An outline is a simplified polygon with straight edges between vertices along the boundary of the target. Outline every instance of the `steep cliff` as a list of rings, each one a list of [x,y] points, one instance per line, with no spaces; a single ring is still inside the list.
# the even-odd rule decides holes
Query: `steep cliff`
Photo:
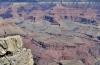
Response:
[[[23,43],[21,37],[18,35],[14,36],[11,36],[3,38],[0,38],[0,65],[33,65],[34,61],[33,62],[33,57],[31,53],[31,50],[30,49],[22,48]]]

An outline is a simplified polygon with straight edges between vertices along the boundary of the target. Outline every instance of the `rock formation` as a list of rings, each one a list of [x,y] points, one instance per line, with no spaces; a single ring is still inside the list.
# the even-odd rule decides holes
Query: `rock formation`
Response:
[[[32,58],[33,58],[32,53],[31,55],[31,50],[30,49],[22,48],[23,43],[21,37],[18,35],[14,36],[9,36],[4,38],[0,38],[0,65],[33,65],[34,62]]]
[[[2,38],[0,42],[0,55],[2,59],[1,59],[0,63],[10,63],[13,65],[14,62],[16,64],[18,61],[19,63],[16,65],[24,65],[25,64],[29,61],[23,59],[27,57],[28,53],[27,52],[31,53],[30,52],[22,48],[22,44],[25,48],[30,48],[34,57],[33,57],[36,64],[39,65],[99,65],[100,63],[100,19],[100,3],[94,3],[80,2],[72,3],[68,2],[64,3],[64,2],[61,4],[57,4],[57,6],[56,7],[56,3],[50,4],[52,3],[13,3],[13,4],[8,6],[7,4],[1,4],[0,13],[0,36],[4,36],[6,33],[6,36],[17,35],[21,35],[21,36],[23,39],[24,45],[21,40],[21,38],[19,42],[19,38],[21,37],[17,36]],[[15,58],[17,58],[18,57],[17,61]],[[19,61],[21,60],[24,60],[20,62]],[[27,62],[25,63],[23,64],[23,62]],[[9,15],[8,13],[9,11]],[[12,16],[13,14],[13,18]]]

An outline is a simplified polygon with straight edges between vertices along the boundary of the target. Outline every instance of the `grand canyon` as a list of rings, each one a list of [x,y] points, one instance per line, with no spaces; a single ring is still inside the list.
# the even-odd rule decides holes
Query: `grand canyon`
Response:
[[[32,2],[11,3],[7,2],[5,3],[0,3],[0,37],[16,35],[20,35],[22,37],[23,43],[23,47],[31,50],[32,56],[33,54],[34,65],[100,65],[100,3],[98,2],[40,2],[36,3]]]

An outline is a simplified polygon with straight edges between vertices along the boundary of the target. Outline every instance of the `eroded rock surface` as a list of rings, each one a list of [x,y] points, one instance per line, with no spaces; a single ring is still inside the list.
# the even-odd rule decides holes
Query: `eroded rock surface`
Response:
[[[30,49],[22,48],[23,43],[21,37],[18,35],[14,36],[9,36],[5,38],[0,38],[0,65],[33,65],[34,61],[33,63],[33,57],[31,53],[31,50]]]

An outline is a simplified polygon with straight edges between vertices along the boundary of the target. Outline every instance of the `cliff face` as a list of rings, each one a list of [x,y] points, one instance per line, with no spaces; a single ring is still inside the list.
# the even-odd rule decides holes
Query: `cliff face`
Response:
[[[0,38],[0,65],[33,65],[33,62],[34,64],[32,57],[33,59],[32,53],[31,55],[31,50],[30,49],[22,48],[23,43],[21,37],[17,35],[18,36],[11,36],[4,38]]]

